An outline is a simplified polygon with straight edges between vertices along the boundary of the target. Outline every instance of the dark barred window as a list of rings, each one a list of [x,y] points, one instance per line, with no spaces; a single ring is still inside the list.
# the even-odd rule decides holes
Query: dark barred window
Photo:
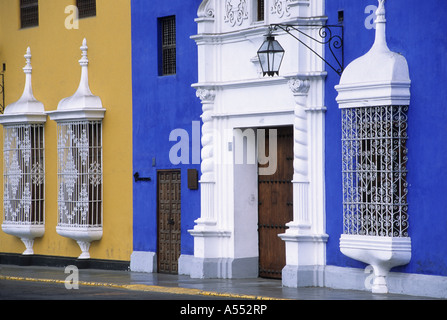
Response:
[[[34,27],[39,25],[38,4],[38,0],[20,0],[20,12],[21,24],[21,28]]]
[[[176,74],[176,25],[175,16],[172,16],[159,19],[161,35],[161,62],[160,75],[169,75]]]
[[[77,0],[76,3],[79,13],[79,18],[93,17],[96,16],[96,0]]]
[[[257,21],[264,21],[264,0],[257,0]]]

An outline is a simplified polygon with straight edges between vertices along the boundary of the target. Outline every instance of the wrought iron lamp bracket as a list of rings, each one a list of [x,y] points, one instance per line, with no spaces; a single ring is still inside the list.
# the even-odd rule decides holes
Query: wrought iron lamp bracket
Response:
[[[270,34],[279,29],[290,35],[316,55],[340,76],[344,69],[344,32],[343,25],[322,25],[300,24],[271,24],[269,27]],[[327,45],[331,54],[335,61],[335,63],[331,63],[323,57],[300,38],[300,34],[322,45]],[[311,28],[309,27],[319,28],[318,34],[319,38],[316,38],[303,31],[302,28]],[[337,29],[340,31],[336,33],[332,31]]]

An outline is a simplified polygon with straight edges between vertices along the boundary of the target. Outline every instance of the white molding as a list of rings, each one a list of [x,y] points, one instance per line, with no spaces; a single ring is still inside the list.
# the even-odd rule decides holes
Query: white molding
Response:
[[[79,109],[62,110],[48,111],[47,113],[51,120],[58,122],[69,121],[84,120],[88,120],[92,121],[104,119],[105,115],[106,109],[102,108],[77,108]]]
[[[336,99],[340,108],[366,107],[370,106],[391,105],[410,105],[410,89],[411,81],[382,81],[380,82],[366,82],[350,84],[341,84],[334,87],[338,91],[338,95]]]
[[[46,114],[38,113],[33,113],[27,112],[29,113],[7,114],[0,115],[0,124],[3,125],[24,124],[36,124],[45,123],[47,120],[47,116]]]
[[[285,109],[283,110],[277,110],[270,112],[258,112],[238,113],[217,113],[213,115],[213,118],[236,118],[255,117],[260,117],[276,115],[279,116],[284,115],[288,115],[293,116],[294,112],[294,110],[290,109]]]

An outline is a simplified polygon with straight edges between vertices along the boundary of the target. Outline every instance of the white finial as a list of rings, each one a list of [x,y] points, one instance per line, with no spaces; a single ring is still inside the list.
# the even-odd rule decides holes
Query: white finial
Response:
[[[32,84],[32,72],[31,59],[32,57],[30,47],[28,47],[25,55],[24,56],[26,60],[26,65],[23,69],[26,76],[25,83],[25,87],[23,95],[21,99],[30,101],[35,99],[33,95]]]
[[[378,23],[384,23],[386,22],[385,15],[385,0],[377,0],[379,1],[379,5],[377,10],[376,13],[376,17],[377,17],[375,22]]]
[[[87,45],[87,41],[84,37],[82,44],[80,48],[82,52],[82,56],[78,63],[81,65],[81,77],[79,85],[77,90],[73,96],[63,99],[59,103],[58,107],[58,111],[62,111],[78,109],[93,109],[102,110],[102,103],[100,98],[93,95],[89,87],[88,66],[89,62],[87,54],[88,49]]]
[[[44,111],[44,107],[42,103],[36,100],[33,94],[32,83],[32,72],[31,59],[32,57],[30,47],[28,47],[24,56],[26,60],[26,64],[23,69],[25,74],[25,84],[23,93],[19,100],[6,106],[4,113],[8,118],[10,120],[1,120],[5,123],[12,123],[17,121],[22,122],[28,120],[17,120],[16,115],[24,115],[28,116],[32,114],[36,116],[33,121],[34,121],[38,118],[41,119],[37,121],[45,121]]]
[[[82,45],[80,48],[82,52],[82,57],[79,61],[79,62],[82,67],[87,66],[89,62],[87,54],[88,50],[87,42],[86,38],[84,38],[82,44]]]
[[[24,56],[26,60],[26,65],[23,69],[25,73],[26,74],[30,74],[32,73],[31,58],[32,57],[30,47],[28,47],[25,55]]]
[[[375,42],[373,46],[373,48],[383,51],[389,51],[387,44],[386,37],[386,21],[385,12],[386,14],[385,5],[385,0],[378,0],[379,4],[376,14],[377,17],[375,21],[376,25],[376,29]]]

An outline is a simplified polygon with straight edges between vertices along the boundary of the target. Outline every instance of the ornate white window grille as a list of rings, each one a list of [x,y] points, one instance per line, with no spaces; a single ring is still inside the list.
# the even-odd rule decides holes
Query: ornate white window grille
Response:
[[[78,227],[82,228],[87,227],[102,227],[102,121],[93,121],[83,120],[79,121],[60,122],[57,127],[58,133],[58,215],[58,226],[65,227]]]
[[[408,185],[406,180],[407,172],[407,116],[408,106],[377,106],[377,107],[342,108],[343,198],[343,210],[344,234],[396,237],[408,237],[408,206],[407,201]]]
[[[45,166],[44,159],[44,124],[20,124],[4,126],[4,148],[3,152],[4,172],[4,224],[33,225],[45,225],[44,198],[45,191],[44,178],[45,175],[44,170]]]
[[[4,176],[3,183],[3,222],[1,228],[5,233],[20,238],[25,245],[26,249],[22,255],[34,255],[33,249],[34,239],[44,236],[45,230],[45,196],[44,125],[46,121],[45,106],[34,97],[32,87],[31,49],[28,47],[25,55],[26,65],[23,69],[25,76],[25,87],[22,95],[19,100],[8,105],[0,117],[0,123],[3,127],[3,172]]]

